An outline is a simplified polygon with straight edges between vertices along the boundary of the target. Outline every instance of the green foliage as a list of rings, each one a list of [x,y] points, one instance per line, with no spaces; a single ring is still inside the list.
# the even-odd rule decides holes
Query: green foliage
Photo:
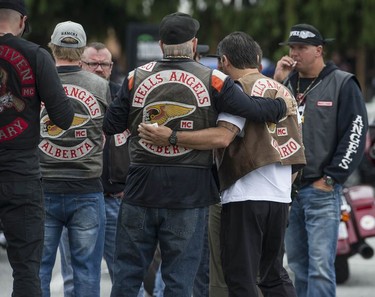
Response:
[[[198,36],[200,42],[209,44],[213,53],[219,40],[232,31],[245,31],[254,37],[263,48],[265,56],[276,59],[287,52],[287,47],[281,47],[277,44],[286,39],[292,25],[298,23],[310,23],[317,27],[324,36],[337,38],[332,48],[341,52],[364,47],[371,49],[375,47],[375,34],[373,28],[373,13],[375,9],[375,0],[242,0],[242,8],[235,7],[235,1],[213,0],[204,0],[202,6],[202,0],[184,0],[189,3],[191,9],[190,13],[200,21],[201,27]],[[116,32],[121,44],[125,44],[126,25],[131,22],[142,22],[158,24],[163,16],[178,10],[180,0],[67,0],[61,1],[39,0],[26,0],[29,12],[29,16],[33,31],[27,38],[45,46],[48,42],[53,29],[57,22],[68,20],[76,21],[83,25],[90,39],[104,40],[109,28],[113,28]]]

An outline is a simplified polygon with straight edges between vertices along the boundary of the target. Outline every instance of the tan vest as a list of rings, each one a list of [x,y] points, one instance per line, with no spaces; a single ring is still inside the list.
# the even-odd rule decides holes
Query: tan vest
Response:
[[[257,123],[247,120],[244,129],[244,137],[237,136],[231,144],[224,150],[218,150],[219,166],[219,172],[220,186],[221,190],[225,190],[238,180],[248,173],[256,169],[266,165],[279,162],[283,165],[293,165],[293,171],[296,171],[306,164],[301,135],[301,127],[298,123],[297,116],[295,115],[281,119],[279,123]],[[246,75],[238,80],[247,94],[254,96],[274,98],[281,97],[292,97],[290,91],[283,85],[259,73],[255,73]]]

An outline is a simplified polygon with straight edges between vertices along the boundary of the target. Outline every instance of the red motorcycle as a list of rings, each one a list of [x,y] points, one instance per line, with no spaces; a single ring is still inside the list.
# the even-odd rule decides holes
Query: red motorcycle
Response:
[[[373,237],[375,236],[375,196],[374,187],[367,185],[361,185],[343,189],[341,212],[341,220],[339,228],[339,235],[337,247],[335,264],[336,276],[336,283],[343,283],[350,277],[348,258],[358,253],[365,259],[369,259],[373,257],[374,251],[372,247],[366,242],[366,238]]]

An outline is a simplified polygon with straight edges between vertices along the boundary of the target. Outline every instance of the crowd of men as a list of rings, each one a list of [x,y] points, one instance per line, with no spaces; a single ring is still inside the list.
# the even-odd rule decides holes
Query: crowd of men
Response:
[[[142,287],[158,248],[160,253],[160,273],[164,288],[158,296],[173,297],[254,297],[261,296],[336,297],[336,288],[334,264],[340,218],[340,196],[344,182],[358,166],[364,154],[368,126],[366,109],[359,84],[355,76],[324,60],[324,48],[331,39],[327,39],[311,24],[297,24],[292,26],[288,40],[279,44],[289,46],[289,53],[278,61],[273,79],[261,74],[262,48],[247,32],[236,31],[224,37],[217,46],[218,69],[211,69],[196,61],[199,21],[185,13],[177,12],[166,15],[159,24],[160,46],[164,58],[143,65],[128,73],[120,87],[109,82],[113,62],[108,49],[101,43],[88,44],[85,31],[81,24],[70,21],[59,22],[55,27],[48,45],[51,53],[21,36],[30,29],[24,0],[0,0],[0,217],[7,242],[8,258],[13,270],[13,296],[49,297],[52,272],[59,245],[62,258],[65,296],[100,297],[100,276],[102,256],[106,259],[112,282],[111,297],[137,297],[143,295]],[[293,282],[283,266],[284,251],[295,277]],[[205,273],[199,269],[208,256],[210,264]],[[207,290],[195,287],[204,283]],[[210,254],[204,251],[208,243]],[[209,280],[203,279],[209,271]]]

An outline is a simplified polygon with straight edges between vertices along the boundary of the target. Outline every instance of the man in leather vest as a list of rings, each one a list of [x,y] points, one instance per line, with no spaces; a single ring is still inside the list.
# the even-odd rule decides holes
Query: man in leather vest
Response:
[[[295,284],[298,297],[312,297],[319,296],[336,297],[335,259],[340,217],[340,194],[343,184],[360,163],[364,153],[366,133],[368,125],[365,105],[358,82],[354,75],[340,70],[331,62],[326,63],[323,56],[324,46],[333,39],[325,39],[315,27],[307,24],[292,25],[288,41],[279,44],[289,46],[289,55],[281,58],[277,63],[274,78],[283,83],[292,91],[298,101],[300,114],[302,118],[302,132],[307,164],[303,169],[298,180],[298,192],[291,206],[289,226],[286,235],[286,250],[289,266],[295,275]]]
[[[240,90],[229,77],[217,70],[213,70],[193,60],[197,45],[196,35],[200,23],[189,15],[182,13],[174,13],[164,17],[159,26],[160,44],[164,58],[139,67],[129,73],[116,99],[111,104],[105,116],[103,129],[106,134],[115,134],[128,128],[131,132],[129,139],[130,167],[119,217],[116,242],[114,283],[112,288],[111,297],[136,297],[143,277],[151,261],[158,241],[160,245],[162,261],[161,268],[162,276],[165,286],[164,297],[190,297],[202,252],[206,214],[209,206],[219,201],[219,193],[211,170],[213,158],[211,151],[199,151],[186,148],[178,144],[178,130],[195,130],[215,126],[217,114],[222,111],[230,112],[262,122],[268,121],[276,122],[285,116],[284,99],[266,99],[249,97]],[[166,125],[173,129],[166,146],[149,145],[139,137],[137,129],[141,122],[151,125]]]
[[[297,172],[305,163],[304,152],[297,115],[281,119],[278,123],[259,123],[222,113],[218,119],[218,127],[195,132],[182,132],[178,134],[179,145],[190,148],[202,149],[204,144],[208,148],[226,148],[215,151],[220,185],[222,209],[221,216],[221,238],[220,243],[224,276],[229,289],[227,294],[224,288],[214,288],[217,292],[215,296],[226,296],[235,297],[258,296],[258,286],[265,296],[296,296],[295,290],[283,265],[284,245],[284,238],[287,222],[292,180],[292,172]],[[217,51],[223,71],[237,81],[246,94],[276,98],[280,96],[293,98],[287,88],[260,73],[262,52],[258,44],[245,32],[234,32],[225,37],[219,44]],[[161,135],[156,131],[163,128],[141,126],[140,135],[148,142],[160,145],[165,142],[170,131]],[[240,136],[235,137],[241,129]]]
[[[45,237],[40,275],[44,297],[50,296],[50,283],[57,251],[63,227],[67,228],[74,279],[74,295],[82,297],[98,297],[100,292],[101,263],[104,247],[105,209],[104,205],[103,188],[101,180],[104,142],[102,130],[102,126],[104,115],[110,96],[110,89],[106,80],[92,73],[82,70],[79,64],[86,44],[86,34],[81,24],[70,21],[66,21],[56,25],[48,45],[55,59],[58,73],[66,94],[72,99],[75,115],[72,125],[66,130],[58,129],[49,123],[49,114],[42,108],[41,112],[44,125],[40,132],[41,140],[39,146],[46,208]]]
[[[116,227],[120,203],[122,198],[129,164],[129,160],[127,144],[128,132],[124,132],[106,138],[103,153],[103,167],[101,179],[104,192],[105,210],[106,214],[104,252],[103,257],[107,265],[111,281],[113,278],[113,267],[115,244],[115,239]],[[106,45],[100,42],[92,42],[85,47],[81,58],[80,65],[83,70],[91,72],[107,80],[109,85],[111,96],[108,104],[114,99],[121,86],[110,80],[113,66],[112,55]],[[59,246],[61,261],[61,270],[64,282],[64,293],[65,297],[74,296],[73,275],[67,230],[64,227]]]

